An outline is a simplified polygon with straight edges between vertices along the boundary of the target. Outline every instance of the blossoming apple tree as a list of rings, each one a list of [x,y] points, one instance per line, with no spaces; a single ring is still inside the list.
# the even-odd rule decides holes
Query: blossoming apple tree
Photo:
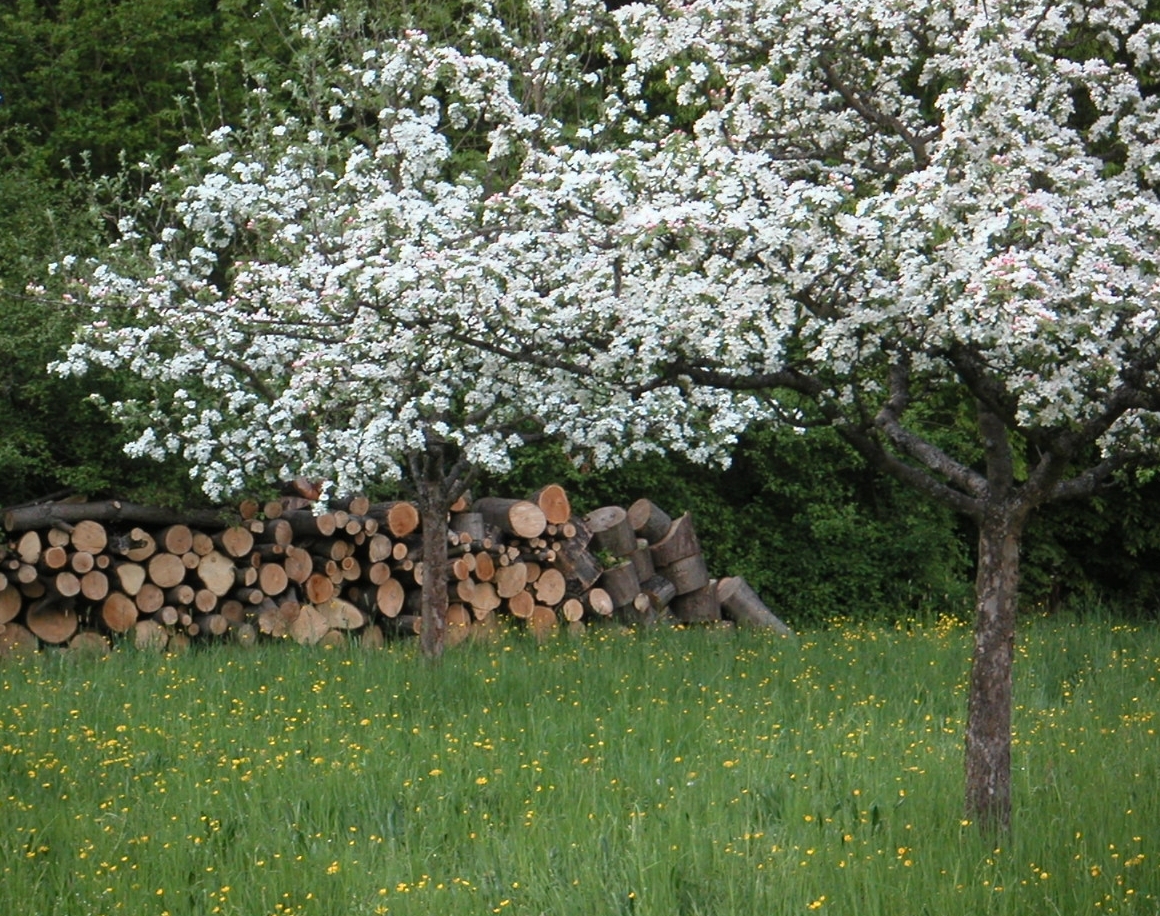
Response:
[[[574,145],[545,152],[542,181],[572,187],[574,200],[554,214],[559,238],[587,237],[587,258],[569,261],[553,285],[588,303],[614,303],[618,341],[631,341],[635,361],[617,367],[639,388],[653,382],[761,395],[766,417],[833,425],[873,465],[972,518],[978,527],[977,612],[966,737],[966,808],[984,826],[1002,828],[1010,822],[1011,689],[1021,537],[1030,514],[1049,501],[1088,496],[1131,462],[1152,460],[1160,405],[1160,200],[1160,99],[1154,91],[1160,59],[1160,26],[1145,20],[1142,0],[840,0],[694,0],[624,7],[618,14],[625,67],[607,108],[636,123],[636,141],[618,153]],[[512,211],[549,226],[531,178],[507,198]]]
[[[666,444],[707,454],[730,438],[721,423],[706,437],[666,421],[690,403],[672,384],[635,392],[603,383],[616,373],[571,358],[570,343],[589,319],[556,302],[536,265],[555,253],[535,250],[532,235],[505,223],[497,206],[524,170],[527,157],[563,136],[557,101],[577,101],[594,80],[584,74],[593,22],[605,14],[602,4],[579,0],[555,10],[530,3],[525,20],[509,28],[481,6],[458,47],[440,46],[418,31],[383,36],[356,4],[340,14],[300,18],[292,78],[275,86],[259,78],[243,121],[217,127],[182,149],[176,165],[129,206],[116,242],[98,263],[60,265],[92,313],[55,369],[80,375],[96,364],[129,372],[149,383],[152,401],[109,405],[141,431],[130,449],[143,456],[183,455],[209,495],[218,498],[257,480],[315,475],[335,494],[373,483],[405,478],[413,488],[424,522],[423,647],[432,656],[441,652],[446,593],[446,511],[481,469],[503,470],[527,434],[563,434],[574,447],[617,458]],[[708,407],[730,396],[707,389],[700,399]]]

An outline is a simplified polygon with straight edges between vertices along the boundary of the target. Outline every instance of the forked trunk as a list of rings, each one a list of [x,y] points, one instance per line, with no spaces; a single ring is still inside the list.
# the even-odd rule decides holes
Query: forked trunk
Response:
[[[1026,514],[1017,507],[1003,506],[987,512],[980,522],[977,571],[975,641],[971,670],[965,754],[965,814],[986,830],[1006,831],[1010,824],[1011,798],[1011,738],[1012,672],[1019,580],[1020,542]]]

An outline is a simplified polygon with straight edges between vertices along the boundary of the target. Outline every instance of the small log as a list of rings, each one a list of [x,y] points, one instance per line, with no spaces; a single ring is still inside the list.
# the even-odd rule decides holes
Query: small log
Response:
[[[305,583],[313,572],[313,559],[307,550],[291,545],[287,545],[282,564],[283,568],[289,580],[300,585]]]
[[[220,551],[229,557],[237,559],[245,556],[253,550],[254,544],[254,535],[248,528],[239,525],[225,529],[213,537],[214,542]]]
[[[289,523],[294,534],[300,537],[329,537],[333,535],[336,529],[334,516],[330,513],[315,515],[311,510],[287,510],[282,517]]]
[[[472,506],[472,511],[481,513],[487,523],[509,534],[525,538],[537,538],[544,532],[547,522],[544,512],[535,503],[525,500],[521,500],[487,497],[475,501]]]
[[[678,594],[676,587],[673,582],[661,575],[656,575],[641,583],[641,594],[647,601],[651,609],[658,614],[667,609]]]
[[[258,632],[256,626],[249,622],[244,622],[237,624],[232,624],[229,629],[229,635],[233,643],[243,648],[250,648],[256,645],[258,640]]]
[[[201,635],[215,637],[221,637],[229,631],[229,621],[225,616],[219,613],[193,615],[193,621]]]
[[[528,625],[538,639],[543,639],[552,634],[559,625],[559,621],[553,608],[543,605],[536,605],[528,621]]]
[[[678,620],[685,623],[716,622],[722,619],[721,608],[717,593],[717,582],[713,579],[709,584],[700,589],[674,598],[670,606]]]
[[[377,625],[371,625],[364,628],[358,635],[358,643],[361,648],[368,649],[381,649],[385,644],[385,637],[382,628]]]
[[[69,553],[63,546],[48,546],[43,550],[39,561],[43,568],[49,571],[58,571],[64,569],[69,563],[70,558]],[[78,552],[73,556],[89,557],[92,561],[92,555]],[[34,535],[35,532],[28,532]]]
[[[285,519],[278,518],[268,520],[265,524],[261,533],[255,536],[255,542],[263,544],[272,544],[284,547],[292,543],[294,536],[294,530],[291,524]]]
[[[497,571],[495,562],[491,555],[485,552],[471,555],[475,557],[475,565],[474,576],[479,581],[493,581]]]
[[[289,636],[290,627],[299,615],[301,610],[301,605],[296,601],[287,600],[280,603],[271,602],[258,612],[258,627],[261,632],[273,638],[279,639]]]
[[[75,550],[96,554],[105,550],[108,544],[108,534],[104,525],[98,521],[90,520],[82,520],[77,522],[70,536],[71,543]]]
[[[594,552],[603,552],[615,557],[626,557],[638,548],[636,535],[628,521],[626,511],[618,506],[607,506],[590,512],[585,518],[593,537],[589,548]]]
[[[592,616],[603,618],[607,618],[613,615],[615,608],[612,598],[607,591],[600,587],[593,587],[581,598],[587,613]]]
[[[152,614],[159,610],[165,604],[165,595],[161,588],[154,583],[146,582],[133,598],[135,604],[139,612],[146,615]]]
[[[123,544],[119,543],[114,552],[119,553],[132,562],[143,563],[149,559],[157,550],[156,542],[153,536],[145,529],[137,527],[131,530],[127,538],[123,540]]]
[[[655,566],[659,569],[669,566],[678,560],[700,553],[701,549],[693,525],[690,514],[686,513],[672,523],[666,535],[659,541],[652,544],[651,549]]]
[[[304,585],[304,591],[307,601],[314,605],[320,604],[329,600],[334,596],[335,584],[330,577],[322,573],[315,573],[309,577]]]
[[[703,588],[708,585],[710,577],[703,554],[698,553],[678,560],[659,570],[659,574],[671,581],[675,587],[677,595],[687,594]]]
[[[397,501],[372,506],[367,514],[373,517],[383,520],[392,537],[399,539],[409,536],[418,530],[420,523],[420,514],[414,503],[403,501]]]
[[[584,606],[581,600],[577,598],[569,598],[562,602],[560,609],[561,616],[569,623],[574,623],[582,620],[584,613]]]
[[[596,583],[604,569],[587,548],[587,540],[582,538],[572,538],[563,540],[552,563],[564,576],[568,584],[568,594],[579,597]]]
[[[165,605],[153,614],[153,619],[167,627],[174,627],[179,623],[181,615],[177,608],[171,605]]]
[[[390,558],[393,544],[389,537],[383,534],[375,534],[369,538],[365,545],[365,555],[368,561],[373,564],[383,562]]]
[[[97,567],[97,558],[92,554],[82,551],[72,552],[68,559],[68,564],[72,571],[82,576]],[[108,559],[107,554],[101,554],[102,558]],[[46,561],[48,556],[49,551],[46,551]],[[58,549],[56,548],[50,548],[49,550]]]
[[[70,571],[62,571],[53,576],[50,585],[51,591],[61,598],[73,598],[80,594],[81,589],[80,580],[75,574]]]
[[[474,589],[471,604],[472,611],[477,620],[489,616],[501,605],[501,599],[494,584],[486,582],[478,582]]]
[[[553,525],[559,525],[568,522],[572,513],[570,501],[564,488],[557,484],[549,484],[527,498],[540,508],[543,513],[548,524]]]
[[[794,632],[769,609],[743,577],[727,577],[720,580],[717,587],[718,596],[724,616],[741,626],[764,627],[773,629],[782,636],[792,636]]]

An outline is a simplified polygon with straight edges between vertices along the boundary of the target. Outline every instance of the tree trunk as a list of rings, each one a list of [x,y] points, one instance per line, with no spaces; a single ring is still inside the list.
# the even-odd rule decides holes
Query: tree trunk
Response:
[[[1011,805],[1011,740],[1012,666],[1018,595],[1020,542],[1026,514],[1017,507],[1005,505],[987,511],[979,525],[975,642],[971,668],[968,718],[965,741],[965,811],[984,830],[1004,831],[1009,828]]]
[[[433,661],[441,656],[444,648],[447,609],[449,604],[448,591],[449,566],[448,547],[448,518],[454,498],[450,493],[445,473],[443,448],[441,444],[429,442],[423,453],[412,457],[411,463],[417,489],[422,545],[423,572],[421,587],[420,620],[420,643],[424,655]]]

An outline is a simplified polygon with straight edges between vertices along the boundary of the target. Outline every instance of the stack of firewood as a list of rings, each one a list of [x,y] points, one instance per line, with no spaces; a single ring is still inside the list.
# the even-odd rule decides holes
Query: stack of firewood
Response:
[[[105,651],[118,636],[144,648],[179,650],[197,639],[228,638],[247,646],[262,638],[286,638],[305,645],[337,645],[353,638],[373,647],[391,636],[417,634],[424,565],[420,550],[419,513],[409,501],[374,504],[359,496],[323,510],[295,495],[262,504],[248,501],[233,511],[183,514],[116,501],[49,503],[8,510],[3,517],[10,541],[0,560],[0,654],[48,646]],[[552,484],[527,499],[460,500],[448,517],[449,595],[447,638],[450,642],[493,630],[502,619],[520,621],[540,635],[595,620],[647,625],[665,619],[687,623],[724,620],[789,632],[741,578],[711,579],[689,515],[673,520],[649,500],[575,516],[565,490]]]

